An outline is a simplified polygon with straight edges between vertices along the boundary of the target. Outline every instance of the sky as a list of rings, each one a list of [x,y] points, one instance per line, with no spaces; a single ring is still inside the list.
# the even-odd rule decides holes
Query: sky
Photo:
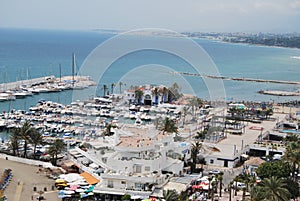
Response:
[[[43,29],[63,29],[80,30],[103,29],[128,30],[146,28],[162,28],[180,32],[185,31],[214,32],[278,32],[282,33],[291,32],[300,32],[300,0],[25,0],[0,0],[0,27],[32,28]]]

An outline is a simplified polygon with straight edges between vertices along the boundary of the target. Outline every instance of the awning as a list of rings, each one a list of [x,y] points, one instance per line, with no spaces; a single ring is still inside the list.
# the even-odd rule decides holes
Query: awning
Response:
[[[121,192],[117,192],[112,190],[112,191],[99,190],[95,189],[92,191],[95,193],[103,194],[118,195],[123,195],[126,193]]]
[[[100,181],[99,180],[90,174],[86,172],[84,172],[79,175],[81,176],[85,179],[87,183],[91,185],[96,184]]]

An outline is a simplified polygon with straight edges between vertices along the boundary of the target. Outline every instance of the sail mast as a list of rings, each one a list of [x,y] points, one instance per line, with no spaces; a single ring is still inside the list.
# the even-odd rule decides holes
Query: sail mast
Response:
[[[75,67],[75,55],[76,54],[72,53],[72,85],[74,88],[74,81]]]

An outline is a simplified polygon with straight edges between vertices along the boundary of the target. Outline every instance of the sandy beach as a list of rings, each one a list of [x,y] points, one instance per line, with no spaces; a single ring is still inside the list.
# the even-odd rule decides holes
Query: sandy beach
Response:
[[[8,160],[2,159],[0,157],[0,171],[2,176],[4,169],[8,168],[12,169],[12,173],[13,175],[12,179],[6,188],[4,193],[7,197],[9,201],[24,201],[37,200],[38,195],[37,191],[46,191],[43,195],[46,200],[54,201],[58,201],[62,200],[58,198],[58,193],[57,189],[52,190],[52,186],[54,185],[54,180],[47,178],[44,171],[39,171],[41,168],[37,166],[29,165],[17,162],[10,161],[8,155]],[[36,191],[34,191],[34,187],[36,187]]]

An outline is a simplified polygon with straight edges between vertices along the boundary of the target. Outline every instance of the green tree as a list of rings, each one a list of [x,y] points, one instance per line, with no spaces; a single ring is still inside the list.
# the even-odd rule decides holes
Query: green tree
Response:
[[[178,133],[178,128],[175,123],[174,120],[171,119],[167,117],[162,121],[160,128],[161,132],[162,130],[164,134],[166,132],[171,133]]]
[[[157,104],[158,104],[159,94],[160,94],[159,91],[158,87],[155,87],[152,92],[153,96],[154,94],[155,99],[154,103]]]
[[[197,97],[193,97],[189,102],[190,107],[191,105],[193,117],[194,116],[196,115],[197,108],[201,107],[203,105],[203,101],[199,98]]]
[[[164,87],[163,88],[162,90],[163,98],[162,102],[164,103],[168,101],[169,97],[168,98],[169,92],[168,88]]]
[[[254,201],[260,201],[264,200],[264,190],[261,186],[257,185],[259,186],[254,186],[256,187],[252,188],[250,195],[251,193],[251,200]]]
[[[265,200],[274,201],[289,201],[290,199],[290,194],[287,188],[287,185],[282,178],[278,178],[274,176],[269,177],[271,178],[267,178],[263,179],[260,185],[261,185],[263,193],[263,198],[264,196]]]
[[[233,200],[232,199],[231,196],[232,198],[232,189],[233,181],[231,181],[228,185],[229,199],[229,201]]]
[[[188,195],[186,191],[182,191],[179,195],[178,200],[181,201],[186,201],[188,197]]]
[[[288,163],[281,161],[273,161],[271,162],[266,162],[260,165],[256,171],[257,175],[261,178],[263,179],[265,178],[269,178],[274,175],[275,175],[280,178],[288,178],[291,172],[290,166]]]
[[[179,196],[177,192],[175,191],[177,190],[169,190],[165,191],[164,189],[163,193],[163,197],[165,201],[177,201],[179,200]]]
[[[30,137],[30,142],[34,147],[34,158],[36,158],[36,148],[38,145],[42,145],[44,143],[42,134],[35,129],[31,132]]]
[[[13,132],[16,133],[18,133],[20,139],[23,140],[24,144],[23,149],[24,147],[24,150],[23,157],[27,158],[27,150],[28,144],[30,141],[30,136],[33,131],[34,133],[34,128],[32,127],[31,126],[29,121],[26,121],[22,126],[21,128],[15,128]]]
[[[106,91],[107,93],[108,88],[106,84],[104,84],[102,88],[103,92],[103,97],[106,96]]]
[[[121,199],[123,201],[130,201],[131,197],[129,194],[126,194],[122,196]]]
[[[113,128],[115,128],[118,127],[114,124],[109,123],[109,124],[106,125],[104,130],[103,133],[104,136],[110,136],[114,134],[111,132],[112,127]]]
[[[54,166],[55,165],[57,164],[57,160],[58,156],[64,149],[64,144],[62,140],[58,139],[56,139],[50,146],[48,150],[49,155],[51,156],[51,160]]]
[[[198,141],[196,141],[196,142],[192,144],[191,153],[191,157],[192,161],[191,166],[191,172],[193,173],[195,170],[197,162],[197,156],[202,147],[202,143],[201,143]]]
[[[210,176],[209,178],[208,176],[208,182],[209,180],[208,185],[208,198],[212,197],[211,196],[211,191],[212,189],[211,188],[213,179],[214,178]]]
[[[292,142],[288,143],[284,157],[284,159],[290,163],[291,163],[292,169],[292,178],[295,179],[296,179],[295,173],[298,168],[299,168],[300,160],[300,144],[297,142]]]
[[[10,135],[10,143],[9,145],[13,152],[14,157],[15,156],[19,156],[19,149],[20,145],[19,140],[20,140],[19,133],[15,131],[17,131],[18,130],[13,130],[13,131]]]
[[[224,173],[222,172],[221,172],[217,175],[217,179],[219,182],[219,197],[222,197],[222,192],[223,178]]]
[[[111,83],[111,94],[115,93],[114,92],[114,87],[117,85],[115,83]]]
[[[119,82],[119,93],[121,94],[122,93],[122,89],[123,83],[121,82]]]
[[[188,107],[184,106],[182,110],[182,115],[183,119],[182,117],[183,127],[185,124],[185,119],[188,113],[189,109]]]
[[[135,98],[138,104],[141,104],[141,102],[143,95],[144,95],[142,90],[138,89],[136,90],[135,91]]]

